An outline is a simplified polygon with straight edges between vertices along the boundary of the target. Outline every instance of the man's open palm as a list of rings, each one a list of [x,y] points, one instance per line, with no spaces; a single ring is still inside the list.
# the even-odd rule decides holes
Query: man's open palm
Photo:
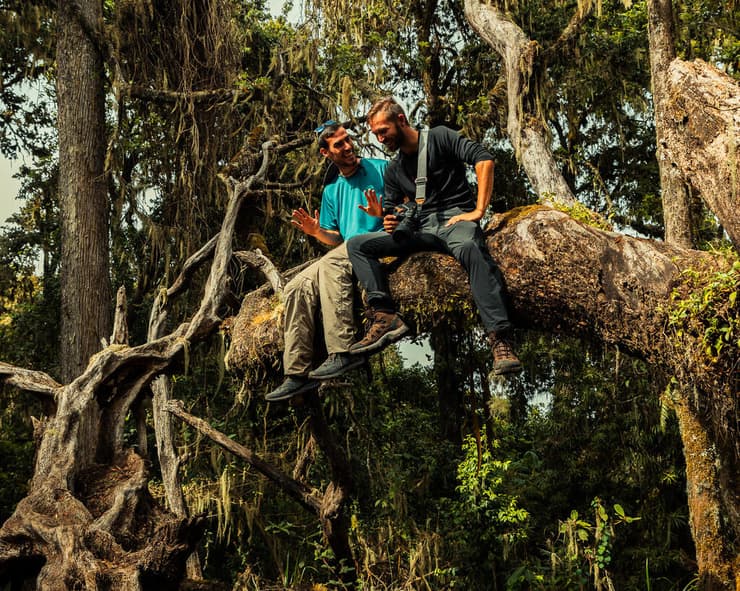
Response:
[[[304,208],[299,208],[298,210],[294,210],[292,214],[292,218],[291,222],[299,228],[306,234],[312,236],[316,236],[320,229],[319,220],[319,214],[317,209],[312,217]]]

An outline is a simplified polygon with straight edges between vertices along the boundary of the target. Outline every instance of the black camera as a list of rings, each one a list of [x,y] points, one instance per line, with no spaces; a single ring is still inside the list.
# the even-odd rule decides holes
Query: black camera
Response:
[[[386,215],[391,214],[395,215],[399,223],[391,234],[394,240],[401,242],[409,240],[413,237],[415,232],[419,229],[421,224],[420,219],[421,206],[414,201],[409,201],[394,207],[385,210]]]

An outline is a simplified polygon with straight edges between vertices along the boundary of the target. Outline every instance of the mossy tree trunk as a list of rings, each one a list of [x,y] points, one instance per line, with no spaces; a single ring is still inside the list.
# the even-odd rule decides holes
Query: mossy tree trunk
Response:
[[[692,215],[691,200],[687,184],[684,180],[679,169],[665,156],[665,135],[666,137],[668,92],[667,73],[670,64],[675,58],[672,0],[649,0],[647,4],[648,12],[648,33],[652,91],[656,129],[656,155],[659,167],[664,225],[664,237],[667,242],[686,248],[692,248],[694,244],[692,236]]]

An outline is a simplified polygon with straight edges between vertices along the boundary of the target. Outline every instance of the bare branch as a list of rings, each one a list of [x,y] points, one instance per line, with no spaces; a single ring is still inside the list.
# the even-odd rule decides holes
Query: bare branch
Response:
[[[111,336],[111,344],[123,345],[128,344],[129,338],[127,322],[127,300],[125,287],[121,286],[118,290],[116,300],[116,307],[115,311],[113,332]]]
[[[58,383],[46,373],[16,367],[0,361],[0,379],[8,384],[23,390],[47,395],[51,396],[55,396],[57,392],[63,386]]]
[[[253,98],[253,92],[244,90],[223,88],[217,89],[183,92],[148,88],[138,85],[127,83],[120,83],[119,87],[121,91],[131,97],[147,100],[160,103],[174,103],[185,100],[197,103],[222,103],[243,100],[249,100]]]
[[[148,340],[153,341],[161,336],[161,328],[165,320],[172,298],[184,291],[195,272],[202,264],[212,256],[219,234],[216,234],[200,249],[188,258],[183,266],[182,270],[169,289],[161,290],[154,302],[150,316],[148,334]]]
[[[579,33],[583,24],[591,13],[593,6],[589,3],[585,3],[582,7],[579,3],[567,26],[563,30],[558,38],[553,45],[547,48],[546,52],[549,56],[560,52],[563,46]]]
[[[320,516],[321,502],[315,495],[310,487],[294,479],[265,461],[249,449],[227,437],[226,435],[215,429],[202,419],[191,414],[186,411],[182,402],[178,400],[170,400],[165,409],[178,417],[186,423],[228,451],[248,462],[249,464],[278,485],[305,508],[315,514]]]
[[[275,293],[281,296],[285,285],[285,280],[270,259],[263,255],[260,249],[252,251],[238,251],[234,253],[234,256],[251,267],[260,270],[267,278]]]

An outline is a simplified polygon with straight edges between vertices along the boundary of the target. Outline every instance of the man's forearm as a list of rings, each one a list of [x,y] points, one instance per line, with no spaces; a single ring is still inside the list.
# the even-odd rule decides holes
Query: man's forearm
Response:
[[[319,228],[318,232],[313,236],[318,240],[323,243],[330,246],[335,246],[343,242],[342,236],[336,231],[331,231],[321,228]]]
[[[478,186],[478,190],[476,204],[476,212],[479,212],[482,217],[490,204],[492,194],[494,173],[494,162],[491,160],[485,160],[476,163],[475,168]]]

